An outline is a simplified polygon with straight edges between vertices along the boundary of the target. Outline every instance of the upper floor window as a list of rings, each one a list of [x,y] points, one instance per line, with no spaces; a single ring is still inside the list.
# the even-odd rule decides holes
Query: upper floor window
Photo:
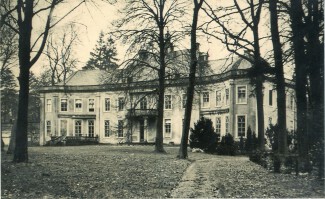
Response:
[[[105,102],[104,107],[105,105],[104,110],[106,111],[110,111],[110,98],[105,98],[104,104]]]
[[[222,104],[221,99],[221,91],[216,91],[216,106],[221,106],[221,102]]]
[[[66,99],[61,99],[60,106],[60,110],[63,111],[67,111],[68,104],[68,100]]]
[[[123,120],[118,120],[118,137],[123,137],[123,127],[124,123]]]
[[[230,100],[229,93],[229,89],[226,89],[225,92],[225,104],[228,105],[229,105],[229,98]]]
[[[246,124],[246,120],[245,115],[239,115],[241,116],[237,116],[237,133],[238,137],[242,137],[241,136],[245,137]]]
[[[294,105],[294,97],[292,94],[290,97],[290,109],[292,109],[293,111]]]
[[[202,95],[203,99],[203,107],[208,107],[209,105],[209,92],[203,92],[203,97]]]
[[[51,99],[47,99],[46,102],[46,112],[52,112],[52,100]]]
[[[269,105],[272,106],[273,104],[273,90],[269,90]]]
[[[165,119],[165,137],[171,137],[171,119]]]
[[[82,100],[80,99],[75,99],[75,112],[82,112]]]
[[[124,104],[125,106],[124,99],[123,97],[119,97],[118,100],[118,110],[120,111],[124,110]]]
[[[140,109],[144,110],[147,109],[147,101],[146,97],[143,97],[140,102]]]
[[[105,120],[104,123],[104,131],[105,137],[109,137],[110,135],[110,121],[109,120]]]
[[[164,106],[165,104],[165,109],[172,109],[172,96],[170,95],[165,95],[165,102]]]
[[[221,119],[222,118],[218,117],[216,119],[216,129],[215,129],[217,134],[219,134],[220,136],[221,132]]]
[[[186,108],[187,95],[186,94],[182,94],[182,108]]]
[[[94,112],[95,110],[95,100],[93,99],[89,99],[88,102],[88,111],[90,112]]]
[[[243,104],[247,103],[247,90],[246,86],[237,86],[237,103],[239,104]]]

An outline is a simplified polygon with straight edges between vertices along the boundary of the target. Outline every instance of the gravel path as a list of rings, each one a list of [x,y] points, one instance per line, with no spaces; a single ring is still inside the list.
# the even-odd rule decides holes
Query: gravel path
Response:
[[[223,198],[234,197],[238,198],[242,197],[249,198],[271,198],[308,197],[315,197],[324,198],[324,183],[309,176],[305,175],[298,176],[286,174],[275,174],[254,163],[250,162],[247,157],[237,157],[217,156],[216,158],[208,159],[198,160],[191,164],[187,169],[177,187],[171,191],[171,198]]]

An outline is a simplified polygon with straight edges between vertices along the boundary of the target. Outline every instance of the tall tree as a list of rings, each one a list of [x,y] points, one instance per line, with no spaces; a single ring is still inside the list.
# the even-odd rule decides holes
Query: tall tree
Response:
[[[191,37],[190,62],[189,83],[187,90],[186,97],[187,95],[186,102],[184,121],[180,148],[179,151],[179,158],[184,159],[186,159],[188,156],[187,150],[190,126],[191,117],[193,101],[195,82],[195,78],[196,68],[198,63],[197,52],[197,43],[196,39],[197,35],[196,34],[197,30],[198,18],[199,12],[201,8],[204,1],[205,0],[193,0],[194,6],[193,12],[193,16],[191,28]]]
[[[167,52],[171,44],[171,40],[175,32],[169,31],[172,33],[168,35],[167,27],[172,29],[176,22],[179,22],[185,12],[184,2],[180,0],[128,0],[125,7],[122,12],[126,16],[116,24],[120,31],[118,31],[125,42],[130,44],[129,49],[139,49],[139,46],[148,46],[148,44],[153,44],[149,46],[152,50],[148,53],[156,60],[158,67],[153,67],[154,64],[146,64],[148,67],[153,68],[158,72],[158,95],[157,112],[158,110],[155,146],[155,151],[164,153],[165,151],[163,147],[163,129],[164,107],[165,84],[167,60],[166,59]]]
[[[269,1],[270,20],[271,36],[273,45],[273,49],[275,68],[275,75],[277,95],[277,117],[278,131],[279,129],[278,136],[278,153],[282,154],[286,154],[288,150],[287,147],[286,123],[286,103],[285,84],[283,64],[283,54],[280,40],[280,36],[278,24],[278,7],[277,9],[278,0]]]
[[[260,39],[261,39],[259,30],[262,8],[265,0],[251,0],[239,3],[238,0],[233,0],[233,5],[220,7],[215,10],[210,6],[208,4],[208,9],[204,10],[212,20],[207,23],[205,33],[217,39],[227,46],[227,50],[246,60],[252,64],[250,75],[251,82],[255,87],[255,92],[257,107],[257,127],[259,144],[259,148],[263,150],[265,145],[264,126],[263,90],[264,74],[270,70],[268,63],[262,58],[260,46]],[[212,27],[214,21],[218,26],[213,32],[209,31],[211,25]],[[235,18],[240,20],[233,21],[234,17]],[[235,22],[236,27],[231,26]],[[248,37],[247,33],[252,33]]]
[[[44,72],[50,75],[49,80],[50,85],[54,85],[61,82],[65,82],[68,75],[72,73],[75,68],[78,61],[74,56],[74,49],[73,49],[75,45],[78,40],[78,36],[77,32],[72,24],[67,28],[63,29],[62,33],[58,35],[51,34],[49,37],[44,54],[46,55],[48,62],[45,67],[50,67]]]
[[[16,144],[13,161],[17,163],[22,162],[28,162],[27,128],[28,126],[28,109],[29,87],[29,83],[30,69],[37,61],[41,55],[44,49],[50,29],[54,27],[58,23],[66,16],[82,4],[84,1],[80,2],[73,8],[56,21],[53,18],[53,13],[55,9],[64,0],[55,0],[43,2],[44,7],[39,7],[39,1],[29,0],[17,0],[17,4],[11,9],[2,14],[1,21],[5,25],[9,27],[19,35],[18,41],[19,75],[19,88],[20,86],[19,95],[16,138]],[[43,32],[37,36],[33,29],[33,21],[34,17],[40,14],[45,14],[46,18]],[[17,26],[15,27],[5,21],[6,17],[12,17],[16,19]],[[36,38],[36,39],[33,45],[31,44],[32,38]]]
[[[94,69],[96,68],[104,70],[116,69],[118,66],[117,61],[119,60],[115,57],[117,56],[117,51],[116,47],[115,42],[111,36],[109,37],[105,36],[104,32],[100,32],[99,38],[96,45],[94,50],[90,54],[91,56],[87,63],[83,68],[84,69]]]

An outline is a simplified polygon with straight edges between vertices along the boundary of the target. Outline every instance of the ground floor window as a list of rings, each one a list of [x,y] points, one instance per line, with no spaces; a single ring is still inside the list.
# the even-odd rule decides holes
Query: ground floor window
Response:
[[[246,120],[245,115],[239,115],[241,116],[237,116],[237,133],[238,137],[242,137],[241,136],[245,137],[246,124]]]
[[[123,120],[118,120],[118,137],[123,137],[123,127],[124,123]]]
[[[165,119],[165,137],[171,137],[171,119]]]
[[[225,126],[226,134],[230,133],[229,132],[229,116],[226,116],[225,119]]]
[[[88,123],[88,136],[90,137],[94,137],[94,120],[89,120]]]
[[[51,121],[46,121],[46,132],[47,134],[45,135],[50,136],[51,136]]]
[[[215,129],[217,134],[219,134],[220,136],[221,132],[221,119],[222,118],[218,117],[216,119],[216,129]]]
[[[110,124],[109,120],[105,120],[104,123],[104,131],[105,137],[109,137],[110,133]]]
[[[75,123],[75,136],[82,136],[82,124],[81,126],[82,122],[81,120],[76,120]]]

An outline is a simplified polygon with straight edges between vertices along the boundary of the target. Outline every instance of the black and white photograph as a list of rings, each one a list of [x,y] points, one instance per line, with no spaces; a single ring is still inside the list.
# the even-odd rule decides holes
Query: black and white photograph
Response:
[[[324,0],[0,0],[0,17],[1,171],[1,199],[92,198],[274,198],[325,198],[324,148]]]

